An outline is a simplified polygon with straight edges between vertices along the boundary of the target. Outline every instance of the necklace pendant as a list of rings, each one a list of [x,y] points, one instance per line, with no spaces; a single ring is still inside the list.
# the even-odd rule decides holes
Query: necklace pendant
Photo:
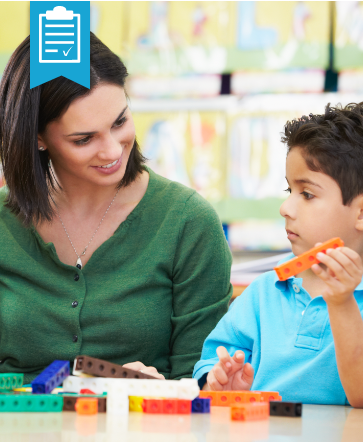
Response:
[[[80,258],[78,258],[76,263],[76,267],[80,269],[82,268],[82,262]]]

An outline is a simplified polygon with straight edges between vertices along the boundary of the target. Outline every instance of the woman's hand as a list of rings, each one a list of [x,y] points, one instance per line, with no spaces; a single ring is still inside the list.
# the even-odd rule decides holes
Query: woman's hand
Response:
[[[147,374],[159,379],[165,380],[165,378],[162,374],[158,373],[158,372],[156,368],[151,366],[147,367],[142,363],[138,361],[136,362],[128,363],[123,365],[123,367],[137,371],[139,371],[145,374]]]
[[[238,390],[236,391],[250,390],[253,382],[254,374],[254,370],[250,363],[244,363],[245,357],[243,351],[239,350],[231,357],[225,347],[221,346],[217,348],[217,354],[219,358],[219,361],[208,374],[207,379],[207,384],[210,390],[219,391]]]

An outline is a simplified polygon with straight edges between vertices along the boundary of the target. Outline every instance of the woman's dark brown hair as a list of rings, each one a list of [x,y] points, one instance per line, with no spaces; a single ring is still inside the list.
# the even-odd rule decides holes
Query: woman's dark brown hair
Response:
[[[6,205],[28,226],[33,222],[44,220],[51,220],[54,214],[50,201],[50,191],[55,186],[49,167],[48,151],[38,151],[38,134],[42,134],[48,124],[61,116],[75,99],[89,94],[96,85],[103,84],[114,84],[123,87],[128,74],[126,68],[120,59],[91,32],[90,39],[90,90],[62,76],[34,88],[30,90],[30,37],[26,38],[13,53],[4,71],[0,85],[0,155],[8,191]],[[135,140],[123,178],[117,188],[129,185],[142,170],[142,166],[145,161]]]

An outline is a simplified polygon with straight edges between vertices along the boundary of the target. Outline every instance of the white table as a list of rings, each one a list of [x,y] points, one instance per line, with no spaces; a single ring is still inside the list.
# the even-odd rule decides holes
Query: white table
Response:
[[[270,417],[267,421],[244,422],[230,421],[229,408],[213,407],[211,414],[173,415],[154,415],[132,412],[127,416],[110,416],[103,414],[92,416],[80,416],[73,412],[51,413],[0,413],[0,442],[135,442],[227,442],[266,441],[287,442],[291,441],[322,442],[363,442],[363,410],[353,409],[351,407],[304,405],[302,418],[280,417]]]

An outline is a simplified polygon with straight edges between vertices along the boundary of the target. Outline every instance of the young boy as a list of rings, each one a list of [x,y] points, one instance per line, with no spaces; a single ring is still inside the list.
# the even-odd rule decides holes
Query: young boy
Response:
[[[287,145],[286,178],[290,195],[280,208],[280,213],[285,219],[286,232],[291,243],[293,255],[299,255],[320,243],[338,236],[345,242],[345,246],[337,249],[328,249],[326,254],[320,253],[317,257],[320,263],[283,282],[279,281],[274,271],[261,275],[232,304],[228,312],[209,335],[204,344],[201,359],[195,366],[193,375],[206,390],[254,390],[279,391],[284,401],[299,401],[318,404],[350,404],[355,407],[363,407],[363,283],[362,278],[363,236],[363,103],[337,108],[327,106],[324,115],[311,115],[286,123],[283,140]]]

